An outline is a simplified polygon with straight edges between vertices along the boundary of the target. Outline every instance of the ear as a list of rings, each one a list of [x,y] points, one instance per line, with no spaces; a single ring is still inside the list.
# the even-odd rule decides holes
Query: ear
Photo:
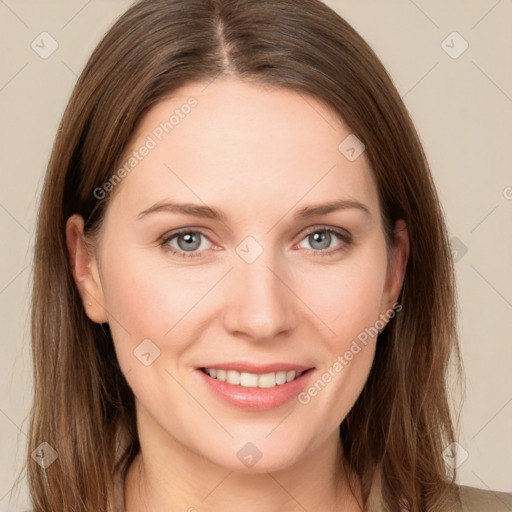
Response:
[[[99,323],[104,323],[108,321],[104,304],[104,298],[98,271],[98,266],[95,253],[86,245],[84,237],[84,220],[80,215],[76,214],[68,219],[66,225],[66,240],[72,273],[80,294],[82,298],[87,316],[94,322]]]
[[[410,247],[407,226],[403,219],[398,219],[395,224],[393,245],[388,268],[385,288],[383,296],[382,306],[385,311],[391,309],[397,301],[401,291],[406,270],[407,263],[409,258]]]

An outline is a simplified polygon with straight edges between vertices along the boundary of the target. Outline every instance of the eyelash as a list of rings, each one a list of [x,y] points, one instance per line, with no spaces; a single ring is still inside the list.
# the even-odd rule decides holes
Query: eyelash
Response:
[[[311,249],[314,253],[315,256],[331,256],[335,253],[346,250],[353,242],[351,235],[333,228],[325,226],[317,226],[306,231],[300,241],[314,233],[321,232],[325,232],[333,234],[340,238],[342,242],[340,247],[329,250],[317,250]],[[166,252],[168,251],[177,256],[184,259],[202,257],[201,253],[205,251],[189,252],[179,251],[168,244],[174,238],[180,235],[193,233],[198,234],[206,238],[209,238],[199,230],[185,228],[176,231],[162,238],[160,244]]]

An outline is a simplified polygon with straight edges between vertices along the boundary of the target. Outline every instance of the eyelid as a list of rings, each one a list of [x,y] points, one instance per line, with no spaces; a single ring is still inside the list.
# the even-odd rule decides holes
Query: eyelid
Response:
[[[308,228],[299,235],[301,236],[300,240],[313,233],[320,231],[324,231],[333,233],[340,237],[344,241],[348,243],[352,243],[353,241],[352,235],[347,231],[341,228],[337,228],[332,226],[326,225],[316,225],[310,228]]]

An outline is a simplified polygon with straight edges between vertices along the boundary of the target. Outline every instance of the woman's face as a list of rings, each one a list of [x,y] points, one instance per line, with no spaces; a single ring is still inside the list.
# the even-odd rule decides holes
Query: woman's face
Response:
[[[407,254],[406,231],[400,233],[389,267],[376,186],[364,151],[347,128],[326,106],[309,96],[288,90],[263,88],[233,79],[216,79],[212,84],[188,84],[154,107],[145,115],[126,151],[126,169],[96,194],[100,198],[103,190],[113,190],[89,275],[80,280],[90,319],[109,322],[121,368],[136,397],[139,428],[147,436],[235,471],[269,471],[285,468],[337,438],[339,425],[357,400],[370,371],[376,343],[375,331],[389,320],[400,289]],[[339,202],[342,207],[325,208]]]

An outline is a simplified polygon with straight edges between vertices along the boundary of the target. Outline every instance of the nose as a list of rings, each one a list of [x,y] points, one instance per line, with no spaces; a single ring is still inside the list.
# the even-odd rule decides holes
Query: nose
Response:
[[[256,261],[249,263],[237,257],[233,271],[231,272],[227,292],[228,298],[223,318],[225,328],[228,332],[239,336],[243,335],[253,341],[264,342],[288,334],[295,328],[298,316],[297,305],[298,301],[293,294],[293,287],[289,282],[291,278],[284,265],[278,263],[269,250],[264,252]]]

